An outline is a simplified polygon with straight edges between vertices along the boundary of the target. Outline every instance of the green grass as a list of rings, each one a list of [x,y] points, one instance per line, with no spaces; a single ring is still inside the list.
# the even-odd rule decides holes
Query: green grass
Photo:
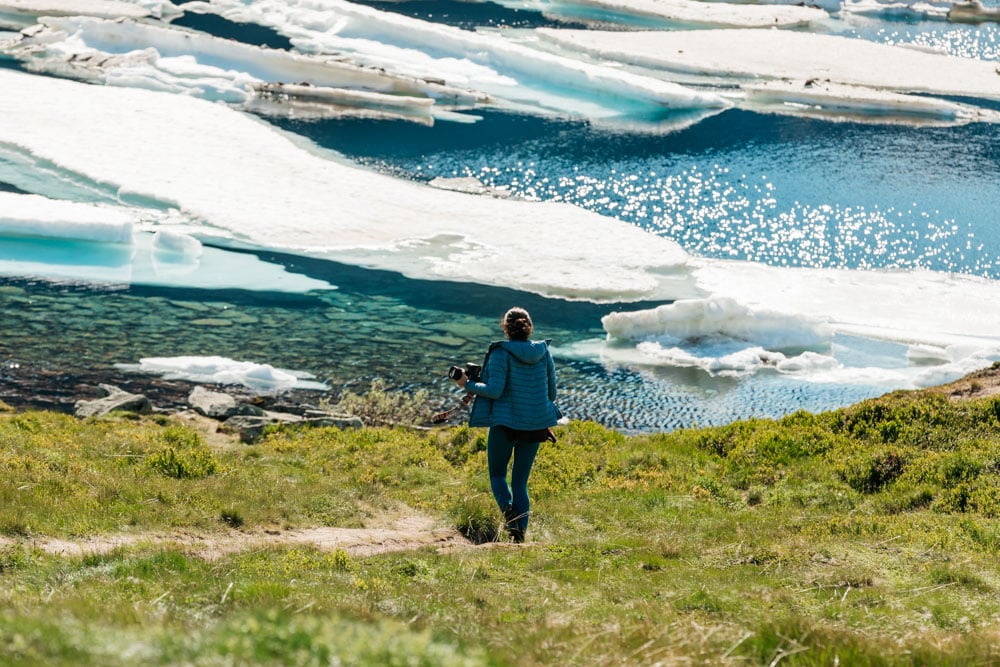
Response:
[[[404,429],[288,429],[271,432],[260,444],[211,448],[195,430],[163,418],[86,420],[46,413],[0,414],[0,662],[26,665],[229,664],[497,665],[606,664],[959,665],[1000,663],[1000,399],[952,401],[940,394],[900,392],[840,411],[633,437],[579,421],[558,429],[559,442],[542,446],[532,478],[533,514],[527,545],[392,553],[363,558],[299,545],[248,550],[205,561],[176,544],[139,543],[104,554],[58,556],[41,551],[38,540],[186,529],[206,534],[322,526],[354,527],[402,505],[452,523],[477,542],[489,540],[499,523],[485,476],[485,432],[461,427],[426,432]]]

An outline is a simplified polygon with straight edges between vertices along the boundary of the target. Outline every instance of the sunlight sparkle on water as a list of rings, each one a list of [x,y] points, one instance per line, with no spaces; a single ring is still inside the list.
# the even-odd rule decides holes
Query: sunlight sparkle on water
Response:
[[[469,169],[454,175],[473,176],[490,187],[503,189],[523,199],[561,201],[626,220],[679,242],[687,251],[699,256],[756,261],[778,266],[825,268],[896,269],[922,268],[984,276],[997,276],[997,265],[968,227],[935,211],[922,210],[915,204],[906,210],[870,205],[809,204],[795,201],[790,204],[780,204],[776,186],[765,176],[751,178],[743,175],[734,178],[728,169],[714,164],[709,170],[693,166],[671,175],[625,173],[610,167],[604,176],[585,174],[574,168],[574,174],[549,178],[537,172],[533,163],[518,163],[507,168],[483,167],[476,171]]]

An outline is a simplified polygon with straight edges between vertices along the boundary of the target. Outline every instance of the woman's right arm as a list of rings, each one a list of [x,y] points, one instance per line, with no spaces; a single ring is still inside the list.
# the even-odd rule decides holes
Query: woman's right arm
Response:
[[[501,348],[493,350],[489,355],[483,375],[487,378],[487,382],[468,382],[464,385],[466,390],[476,395],[491,399],[498,399],[503,392],[507,379],[507,352]]]

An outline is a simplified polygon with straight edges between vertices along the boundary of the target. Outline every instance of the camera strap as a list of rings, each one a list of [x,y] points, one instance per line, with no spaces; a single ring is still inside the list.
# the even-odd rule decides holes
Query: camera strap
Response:
[[[448,410],[437,413],[432,416],[431,422],[435,424],[440,424],[446,422],[453,416],[466,407],[471,402],[475,395],[471,393],[467,393],[462,397],[460,405],[454,407]]]

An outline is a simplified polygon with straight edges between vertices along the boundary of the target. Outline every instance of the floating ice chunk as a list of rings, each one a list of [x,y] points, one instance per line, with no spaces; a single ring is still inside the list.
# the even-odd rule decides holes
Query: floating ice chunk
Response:
[[[953,358],[948,353],[948,348],[934,345],[914,344],[908,347],[907,354],[907,359],[912,363],[920,365],[936,365],[951,362]]]
[[[758,346],[740,349],[720,356],[713,356],[709,354],[700,354],[678,347],[666,347],[654,342],[644,342],[637,346],[638,351],[657,364],[679,367],[699,368],[712,375],[723,377],[738,377],[748,375],[766,367],[775,368],[788,358],[780,352],[770,351]]]
[[[39,196],[0,192],[0,235],[11,236],[49,238],[131,245],[133,241],[133,229],[135,217],[120,210],[103,206],[55,200]]]
[[[592,31],[537,29],[539,36],[566,48],[578,49],[604,59],[670,72],[694,73],[757,83],[765,79],[819,80],[883,90],[1000,99],[1000,80],[994,63],[926,52],[838,36],[779,30],[721,30],[634,32],[628,33]]]
[[[945,19],[952,4],[951,0],[845,0],[840,10],[845,14],[853,14],[882,17],[902,18],[923,20],[934,19],[941,20]]]
[[[512,103],[535,109],[607,117],[665,108],[677,109],[724,108],[730,104],[716,93],[696,91],[658,78],[637,75],[625,70],[556,55],[485,32],[473,32],[382,11],[341,0],[259,0],[248,6],[239,0],[217,0],[211,3],[195,2],[184,4],[183,9],[218,13],[232,20],[268,25],[288,36],[299,50],[316,53],[348,53],[357,62],[417,77],[441,77],[453,84],[471,87]]]
[[[776,365],[777,370],[783,373],[803,375],[813,373],[820,370],[830,370],[842,367],[841,364],[835,357],[825,354],[821,354],[813,351],[806,351],[801,354],[778,361]]]
[[[176,10],[170,2],[148,3],[152,5],[159,5],[154,12],[154,7],[144,7],[137,3],[117,0],[0,0],[0,26],[19,28],[24,28],[35,24],[40,16],[91,16],[111,19],[124,18],[143,18],[154,15],[162,16],[164,12],[171,13],[166,7]]]
[[[158,255],[176,255],[186,258],[195,259],[201,256],[203,252],[202,243],[197,239],[186,234],[170,230],[159,230],[154,233],[152,240],[152,248]]]
[[[801,26],[827,18],[827,12],[820,8],[795,5],[753,4],[739,4],[724,2],[708,2],[697,0],[579,0],[575,2],[565,2],[557,3],[546,9],[545,13],[575,17],[581,8],[585,11],[595,7],[625,15],[663,19],[673,22],[704,26],[752,28]]]
[[[654,309],[629,312],[614,312],[601,319],[608,337],[634,341],[651,340],[688,341],[708,337],[721,337],[756,343],[770,351],[794,348],[815,348],[830,345],[833,333],[826,323],[818,319],[761,309],[753,309],[726,298],[680,300]]]
[[[177,93],[184,93],[237,104],[252,104],[257,98],[266,98],[273,107],[294,107],[299,104],[315,107],[386,109],[392,112],[429,118],[436,101],[444,100],[450,104],[470,104],[484,101],[486,95],[327,58],[319,58],[249,45],[175,27],[125,21],[108,21],[82,17],[40,18],[40,27],[25,32],[16,42],[5,45],[6,52],[22,61],[28,69],[84,80]]]
[[[272,394],[294,389],[329,389],[325,384],[311,381],[315,376],[305,372],[281,369],[265,364],[234,360],[219,356],[180,356],[176,357],[153,357],[140,359],[139,364],[115,364],[123,370],[161,375],[166,379],[178,379],[201,383],[228,385],[241,385],[261,394]]]
[[[772,81],[761,84],[743,85],[747,100],[754,105],[793,105],[794,108],[777,109],[778,111],[800,115],[817,115],[827,118],[877,116],[883,119],[897,119],[903,122],[923,123],[942,125],[988,120],[997,121],[1000,115],[995,112],[945,100],[914,95],[905,95],[871,88],[812,80],[800,81]]]
[[[966,356],[977,350],[991,350],[1000,343],[1000,310],[981,306],[1000,300],[1000,282],[983,278],[921,270],[899,271],[866,271],[839,269],[780,268],[746,262],[721,262],[691,259],[694,279],[700,287],[719,298],[726,298],[764,310],[778,310],[825,321],[836,334],[850,334],[872,339],[952,349],[953,358],[961,349]]]

